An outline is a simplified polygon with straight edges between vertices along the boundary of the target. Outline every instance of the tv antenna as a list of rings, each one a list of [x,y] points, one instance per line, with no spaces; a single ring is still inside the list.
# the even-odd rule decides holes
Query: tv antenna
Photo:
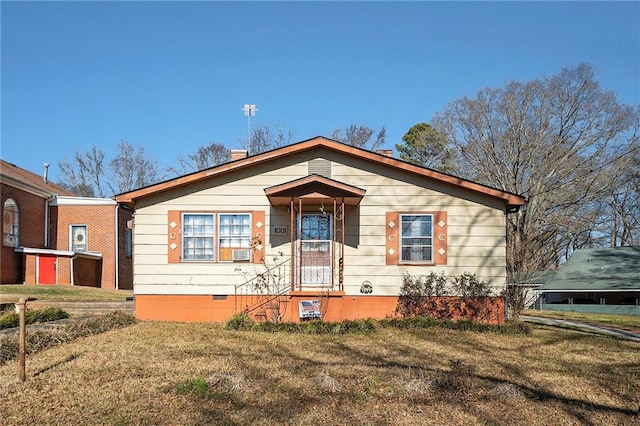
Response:
[[[244,111],[244,115],[247,116],[248,120],[247,135],[247,147],[250,148],[251,140],[251,117],[255,115],[255,113],[258,109],[257,110],[256,105],[250,104],[244,104],[243,108],[242,108]]]

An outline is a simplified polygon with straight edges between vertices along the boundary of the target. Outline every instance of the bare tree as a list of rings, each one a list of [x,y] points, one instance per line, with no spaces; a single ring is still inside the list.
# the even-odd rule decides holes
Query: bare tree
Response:
[[[590,65],[583,64],[573,68],[563,69],[559,74],[525,83],[513,82],[502,88],[481,90],[474,98],[463,98],[452,102],[431,122],[454,146],[459,171],[468,178],[526,197],[527,205],[508,217],[508,265],[510,272],[541,270],[557,266],[563,246],[573,239],[573,244],[588,235],[598,221],[599,211],[593,207],[600,205],[621,187],[624,175],[614,164],[632,152],[638,137],[639,114],[632,107],[619,104],[612,92],[603,90],[594,79],[594,70]]]
[[[640,142],[632,154],[622,159],[616,166],[622,170],[623,176],[623,183],[615,192],[610,195],[609,202],[606,206],[603,222],[605,228],[602,233],[608,236],[610,246],[627,246],[640,244]]]
[[[182,175],[206,169],[230,161],[231,157],[231,153],[229,149],[222,144],[216,142],[212,142],[208,145],[204,146],[199,146],[196,152],[185,157],[181,155],[177,158],[175,167],[170,167],[169,171],[176,173],[176,175]]]
[[[121,140],[118,146],[116,156],[110,161],[110,166],[113,177],[112,189],[116,193],[121,193],[149,185],[156,182],[162,178],[162,174],[156,161],[147,157],[143,147],[135,147],[130,142]]]
[[[331,139],[356,147],[373,151],[384,145],[386,136],[386,128],[383,126],[376,135],[375,129],[362,125],[351,124],[351,125],[344,129],[337,129],[333,131],[330,137]]]
[[[103,198],[150,184],[162,179],[163,175],[157,162],[148,158],[141,147],[137,148],[128,142],[122,141],[118,144],[116,156],[106,165],[105,153],[101,148],[94,146],[85,152],[76,151],[72,163],[65,158],[57,165],[61,175],[59,184],[80,196]]]
[[[74,162],[72,163],[65,158],[57,165],[62,177],[59,184],[80,196],[95,197],[104,197],[109,185],[105,177],[105,167],[104,163],[105,153],[101,148],[94,146],[84,153],[77,151],[74,155]]]
[[[293,132],[281,125],[277,124],[275,125],[259,125],[254,127],[251,132],[249,144],[245,141],[243,144],[243,148],[248,150],[249,154],[253,155],[292,144],[295,136]]]

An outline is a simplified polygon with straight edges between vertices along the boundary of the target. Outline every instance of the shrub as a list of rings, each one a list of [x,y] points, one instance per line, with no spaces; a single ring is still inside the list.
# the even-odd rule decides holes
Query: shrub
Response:
[[[327,322],[318,320],[314,320],[296,323],[292,322],[275,322],[267,321],[255,323],[249,319],[244,320],[245,314],[236,314],[232,319],[227,322],[226,329],[265,332],[283,332],[294,333],[317,334],[337,334],[360,333],[366,333],[375,332],[376,328],[376,321],[369,319],[345,320],[341,322]]]
[[[409,273],[405,273],[403,277],[403,284],[401,288],[398,304],[395,312],[405,317],[425,315],[429,309],[428,305],[431,297],[436,296],[442,296],[447,294],[446,285],[446,277],[442,274],[437,274],[433,272],[428,275],[423,277],[413,277]]]
[[[28,323],[26,324],[47,322],[63,319],[69,318],[69,314],[65,311],[59,308],[50,307],[40,310],[27,310],[25,313],[25,321]]]
[[[423,329],[436,327],[453,330],[462,331],[469,331],[483,333],[507,334],[512,335],[530,334],[531,329],[528,324],[514,321],[510,321],[503,325],[493,325],[467,319],[463,319],[455,321],[447,320],[440,320],[426,316],[422,317],[390,318],[377,321],[382,327],[391,327],[401,329]]]
[[[454,294],[455,294],[464,298],[471,297],[482,297],[491,296],[492,290],[488,283],[482,280],[479,280],[476,275],[466,272],[458,276],[454,277],[452,287]]]
[[[492,291],[488,283],[478,279],[477,275],[466,272],[453,278],[453,284],[448,286],[446,277],[441,274],[432,273],[422,277],[415,277],[405,273],[395,313],[403,317],[429,316],[440,319],[469,318],[490,320],[495,312],[495,304],[485,297],[491,295]]]
[[[25,323],[27,324],[40,323],[54,321],[61,319],[69,318],[69,314],[64,310],[57,308],[47,308],[40,310],[27,310],[25,313]],[[4,310],[0,316],[0,330],[5,329],[19,327],[19,315],[13,310]]]
[[[227,321],[225,325],[225,329],[230,330],[250,330],[253,328],[254,324],[253,320],[245,313],[236,313]]]
[[[418,317],[396,318],[392,318],[384,319],[379,321],[380,325],[387,327],[391,327],[401,329],[414,329],[431,328],[439,326],[441,322],[434,318],[427,316],[420,316]]]

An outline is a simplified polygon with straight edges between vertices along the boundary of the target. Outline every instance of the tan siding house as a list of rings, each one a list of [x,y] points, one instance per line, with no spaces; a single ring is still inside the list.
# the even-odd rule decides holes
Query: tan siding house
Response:
[[[237,160],[206,170],[117,196],[115,200],[135,209],[134,236],[134,287],[137,318],[144,319],[191,321],[222,321],[239,311],[262,313],[276,303],[282,319],[297,320],[305,316],[302,302],[321,301],[323,318],[334,320],[393,315],[404,273],[423,275],[433,272],[454,276],[470,271],[487,281],[499,292],[506,284],[505,238],[506,214],[525,203],[521,197],[404,162],[385,155],[354,148],[322,137],[317,137],[297,144]]]

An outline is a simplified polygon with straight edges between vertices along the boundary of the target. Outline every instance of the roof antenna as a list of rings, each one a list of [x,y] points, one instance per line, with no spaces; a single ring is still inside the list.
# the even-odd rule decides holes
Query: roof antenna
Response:
[[[244,115],[248,117],[247,140],[247,148],[250,155],[255,154],[251,148],[251,117],[254,116],[257,110],[256,105],[250,104],[244,104],[243,108],[244,112]]]

